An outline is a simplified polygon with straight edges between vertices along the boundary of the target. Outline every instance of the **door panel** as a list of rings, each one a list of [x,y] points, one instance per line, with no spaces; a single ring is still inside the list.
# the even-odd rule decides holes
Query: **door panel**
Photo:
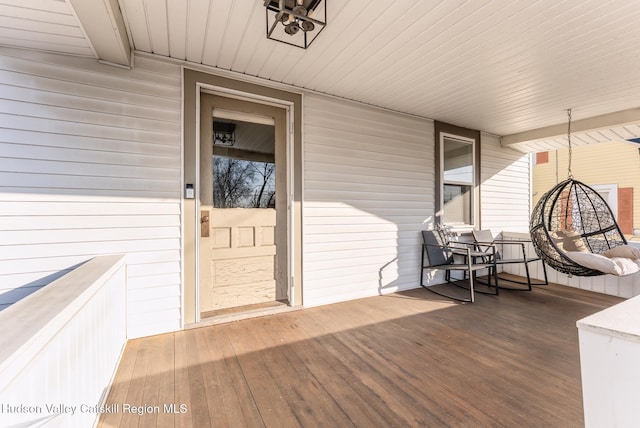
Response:
[[[207,284],[203,284],[201,298],[205,299],[203,310],[213,310],[267,302],[276,300],[276,250],[275,241],[276,209],[245,209],[241,208],[215,209],[210,211],[210,218],[214,219],[210,231],[211,255],[210,273],[211,281]]]

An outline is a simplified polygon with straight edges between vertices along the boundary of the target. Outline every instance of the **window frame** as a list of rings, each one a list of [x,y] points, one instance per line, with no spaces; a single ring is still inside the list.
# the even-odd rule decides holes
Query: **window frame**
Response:
[[[481,199],[480,190],[481,166],[480,161],[481,157],[480,142],[480,132],[476,130],[472,130],[441,122],[436,121],[434,126],[435,140],[435,210],[434,224],[441,226],[446,226],[456,231],[468,231],[476,228],[480,228],[480,211]],[[469,185],[469,183],[451,182],[445,182],[444,177],[444,140],[446,137],[471,144],[472,148],[472,183],[470,183],[472,189],[471,194],[471,223],[447,223],[444,217],[444,184],[462,184]]]

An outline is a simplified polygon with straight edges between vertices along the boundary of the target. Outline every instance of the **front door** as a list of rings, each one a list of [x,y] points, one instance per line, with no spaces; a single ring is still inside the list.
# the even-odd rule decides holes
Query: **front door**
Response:
[[[199,304],[200,317],[205,318],[227,310],[288,301],[287,264],[287,207],[286,120],[285,110],[281,108],[208,94],[201,94],[200,187],[200,218],[201,223],[199,243],[200,259]]]

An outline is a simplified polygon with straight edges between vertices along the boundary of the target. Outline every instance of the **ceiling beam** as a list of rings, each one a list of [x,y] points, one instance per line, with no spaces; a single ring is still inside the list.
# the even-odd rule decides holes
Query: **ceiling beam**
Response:
[[[72,7],[99,60],[104,63],[131,68],[131,50],[124,20],[117,0],[68,0]]]
[[[571,124],[571,130],[572,134],[582,132],[591,131],[599,129],[640,123],[640,107],[602,115],[574,121]],[[502,146],[507,147],[526,142],[537,140],[548,140],[567,136],[567,124],[565,123],[531,130],[519,133],[507,135],[501,138]]]

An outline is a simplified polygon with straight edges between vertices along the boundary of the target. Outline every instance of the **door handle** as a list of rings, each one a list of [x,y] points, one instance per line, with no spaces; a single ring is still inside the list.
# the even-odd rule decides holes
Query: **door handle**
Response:
[[[208,211],[201,211],[201,219],[200,217],[201,225],[201,237],[209,237],[210,235],[209,219],[209,215]]]

